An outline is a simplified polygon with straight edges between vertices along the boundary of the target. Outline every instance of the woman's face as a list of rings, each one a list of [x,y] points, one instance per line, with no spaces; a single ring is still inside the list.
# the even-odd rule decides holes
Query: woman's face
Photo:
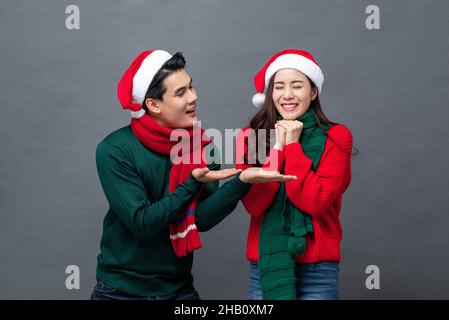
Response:
[[[312,89],[311,84],[307,77],[302,73],[295,69],[280,69],[275,75],[272,96],[275,107],[279,114],[286,120],[295,120],[304,114],[308,109],[311,102],[317,97],[317,88]]]

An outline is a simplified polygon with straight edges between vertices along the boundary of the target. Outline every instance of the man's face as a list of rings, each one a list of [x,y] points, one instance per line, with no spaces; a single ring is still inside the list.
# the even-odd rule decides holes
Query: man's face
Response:
[[[164,79],[163,83],[166,88],[166,92],[162,95],[162,100],[156,100],[156,103],[160,111],[157,113],[155,118],[158,123],[166,127],[173,128],[191,128],[197,120],[196,111],[197,94],[192,84],[192,79],[184,68],[172,73]]]

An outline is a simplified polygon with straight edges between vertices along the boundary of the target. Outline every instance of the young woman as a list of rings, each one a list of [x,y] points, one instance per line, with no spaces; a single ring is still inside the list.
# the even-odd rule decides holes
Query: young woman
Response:
[[[339,219],[343,193],[348,189],[351,179],[352,134],[346,126],[330,121],[323,113],[319,99],[324,78],[321,69],[311,54],[305,51],[289,49],[275,54],[256,75],[254,80],[257,93],[253,98],[253,103],[261,108],[242,132],[240,138],[245,154],[249,155],[254,148],[264,150],[268,156],[264,162],[253,165],[246,163],[236,166],[241,169],[257,166],[296,176],[296,180],[253,185],[242,201],[251,218],[247,244],[247,257],[250,261],[249,290],[249,299],[339,299],[339,282],[340,242],[342,238],[342,231]],[[265,146],[251,144],[250,132],[254,132],[256,138],[262,133],[261,129],[276,131],[274,147],[270,149],[269,133]]]

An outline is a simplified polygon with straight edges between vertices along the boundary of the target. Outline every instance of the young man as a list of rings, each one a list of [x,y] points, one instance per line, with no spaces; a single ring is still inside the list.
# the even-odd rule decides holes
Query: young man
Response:
[[[206,139],[195,146],[194,129],[197,122],[196,111],[197,96],[191,78],[185,69],[185,60],[179,52],[173,56],[162,50],[143,52],[135,59],[123,76],[118,85],[118,96],[123,108],[131,110],[131,124],[111,133],[97,146],[96,159],[99,178],[110,207],[104,219],[101,252],[98,257],[97,274],[97,283],[90,299],[200,299],[193,285],[192,267],[193,251],[202,246],[198,232],[209,230],[235,209],[239,200],[247,193],[254,182],[287,181],[295,177],[282,175],[277,172],[258,169],[249,169],[241,172],[235,169],[220,170],[220,165],[193,160],[211,142]],[[181,154],[172,152],[179,141],[171,141],[170,136],[175,129],[184,129],[182,139],[188,147],[182,149]],[[239,175],[218,188],[218,180],[230,177]]]

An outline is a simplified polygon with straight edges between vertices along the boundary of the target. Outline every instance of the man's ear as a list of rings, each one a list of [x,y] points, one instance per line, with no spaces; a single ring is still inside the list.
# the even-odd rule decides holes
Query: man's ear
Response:
[[[160,114],[161,112],[160,106],[158,105],[157,100],[156,100],[152,98],[149,98],[145,100],[145,104],[149,112],[155,114]]]
[[[315,100],[316,96],[317,98],[318,92],[317,88],[312,88],[311,99],[311,101]]]

